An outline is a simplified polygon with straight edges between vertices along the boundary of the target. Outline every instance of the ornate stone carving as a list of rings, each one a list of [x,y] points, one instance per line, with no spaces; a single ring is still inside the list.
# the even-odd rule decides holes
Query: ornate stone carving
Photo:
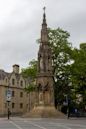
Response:
[[[54,105],[54,98],[53,85],[53,81],[52,66],[52,57],[51,50],[49,46],[48,37],[47,25],[46,21],[45,8],[44,9],[43,20],[41,34],[41,42],[39,47],[38,58],[38,67],[37,82],[36,80],[37,84],[37,93],[38,91],[37,100],[39,106],[40,104],[40,103],[44,105],[47,104],[47,105],[51,105],[53,103]]]

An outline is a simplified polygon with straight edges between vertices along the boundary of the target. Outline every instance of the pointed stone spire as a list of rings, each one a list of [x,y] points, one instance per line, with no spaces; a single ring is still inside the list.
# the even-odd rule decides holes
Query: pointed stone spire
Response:
[[[48,34],[47,29],[46,16],[45,11],[46,7],[43,8],[44,11],[43,16],[43,20],[41,33],[41,43],[45,43],[44,44],[48,43]]]
[[[43,24],[46,24],[46,16],[45,11],[46,7],[44,7],[43,10],[44,10],[43,19]]]

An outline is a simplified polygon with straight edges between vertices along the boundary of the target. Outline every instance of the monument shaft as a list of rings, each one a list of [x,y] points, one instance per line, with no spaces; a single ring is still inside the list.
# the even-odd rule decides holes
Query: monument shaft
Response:
[[[36,91],[36,104],[39,105],[54,105],[54,96],[53,83],[53,79],[52,64],[52,55],[50,46],[48,40],[48,33],[46,19],[45,11],[44,10],[43,19],[43,20],[41,32],[41,40],[39,48],[38,57],[38,70],[37,77],[36,86],[37,84]]]
[[[36,89],[35,94],[36,92],[36,98],[35,96],[36,101],[34,107],[26,116],[31,117],[35,117],[35,118],[39,117],[46,118],[51,118],[49,117],[53,118],[62,117],[63,115],[63,114],[55,109],[54,102],[54,94],[53,81],[53,77],[52,60],[52,54],[49,42],[48,41],[48,33],[46,21],[45,8],[44,9],[43,20],[41,32],[41,40],[38,53],[38,63],[37,72],[36,85]]]

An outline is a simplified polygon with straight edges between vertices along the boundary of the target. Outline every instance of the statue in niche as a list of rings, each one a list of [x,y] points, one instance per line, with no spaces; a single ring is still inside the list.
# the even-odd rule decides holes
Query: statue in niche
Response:
[[[37,86],[39,97],[39,104],[43,104],[43,93],[42,86],[39,82],[38,88]]]
[[[43,92],[40,92],[39,95],[39,103],[42,104],[43,104]]]
[[[41,57],[40,62],[40,69],[43,70],[44,69],[43,64],[43,59]]]

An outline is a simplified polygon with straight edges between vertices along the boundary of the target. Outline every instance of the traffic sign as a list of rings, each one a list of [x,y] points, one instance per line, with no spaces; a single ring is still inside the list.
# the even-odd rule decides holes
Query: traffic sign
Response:
[[[11,89],[7,89],[6,94],[6,101],[11,101],[12,94],[12,90]]]
[[[12,97],[12,90],[11,89],[7,89],[6,96],[8,97]]]

